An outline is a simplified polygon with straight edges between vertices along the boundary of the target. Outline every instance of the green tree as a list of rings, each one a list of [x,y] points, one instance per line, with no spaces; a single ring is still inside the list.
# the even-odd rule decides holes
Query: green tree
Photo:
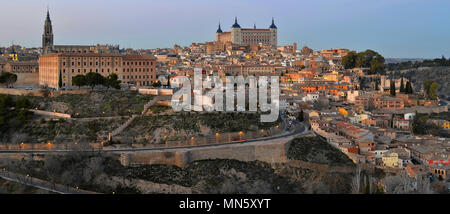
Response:
[[[87,85],[86,81],[86,77],[83,75],[77,75],[73,77],[72,78],[72,83],[74,86],[78,86],[79,88],[79,89],[83,86]]]
[[[95,86],[103,84],[105,80],[105,78],[101,75],[97,73],[91,72],[90,72],[86,74],[86,85],[90,86],[91,88],[91,90],[93,90]]]
[[[167,86],[170,87],[170,75],[167,80]]]
[[[412,86],[410,81],[409,80],[406,84],[406,89],[405,89],[407,94],[413,94],[413,91]]]
[[[403,80],[403,76],[401,79],[400,90],[400,92],[404,93],[405,92],[405,88]]]
[[[31,102],[27,99],[24,97],[22,97],[16,101],[16,108],[19,109],[30,109],[32,106]]]
[[[161,87],[162,85],[160,81],[156,81],[151,85],[154,87]]]
[[[0,84],[5,84],[8,88],[9,86],[13,87],[13,85],[17,80],[17,75],[9,72],[5,72],[0,75]]]
[[[385,74],[385,61],[384,57],[383,57],[377,53],[377,54],[370,62],[370,73],[373,74]]]
[[[372,50],[365,50],[367,51],[357,53],[356,56],[355,63],[355,67],[368,68],[370,68],[370,73],[368,74],[375,74],[379,73],[380,74],[384,74],[385,72],[385,64],[384,66],[385,60],[383,56],[382,56],[378,53]],[[348,63],[348,65],[351,65],[351,61],[350,59],[346,59],[345,63]],[[349,58],[353,57],[350,54]]]
[[[62,88],[63,83],[62,82],[62,74],[63,73],[59,72],[58,80],[58,84],[59,88]]]
[[[375,51],[371,50],[367,50],[363,52],[359,52],[357,55],[355,66],[358,67],[365,68],[369,68],[371,67],[371,63],[372,59],[374,59],[377,55],[377,53]]]
[[[109,87],[116,89],[120,89],[120,85],[121,81],[119,80],[118,79],[118,75],[114,73],[113,73],[109,75],[108,75],[105,80],[103,84],[105,86],[109,89]]]
[[[438,87],[438,83],[437,82],[433,82],[430,86],[429,91],[429,98],[433,100],[435,100],[437,98],[436,95],[436,91]]]
[[[430,87],[432,83],[433,82],[429,80],[425,80],[424,83],[424,92],[428,95],[429,95]]]
[[[412,125],[414,134],[418,134],[422,135],[423,134],[427,134],[427,129],[428,131],[426,124],[427,119],[428,121],[428,116],[424,115],[418,115],[416,112],[416,116],[413,119]]]
[[[299,122],[303,122],[304,120],[304,113],[302,109],[297,115],[297,119]]]
[[[396,96],[396,93],[395,82],[396,81],[392,80],[390,82],[390,93],[392,96]]]
[[[342,65],[343,65],[345,69],[350,69],[355,68],[355,66],[357,55],[356,53],[352,51],[342,58]]]

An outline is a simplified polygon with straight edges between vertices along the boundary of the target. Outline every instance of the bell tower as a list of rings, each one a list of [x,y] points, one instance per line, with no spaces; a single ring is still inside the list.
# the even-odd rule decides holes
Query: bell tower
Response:
[[[49,10],[47,10],[47,15],[44,26],[44,32],[42,36],[42,50],[44,54],[49,53],[51,53],[53,46],[53,37],[52,26],[49,13]]]

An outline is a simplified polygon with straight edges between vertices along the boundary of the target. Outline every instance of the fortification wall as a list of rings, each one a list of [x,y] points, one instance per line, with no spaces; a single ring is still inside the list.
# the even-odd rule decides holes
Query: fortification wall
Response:
[[[120,153],[120,160],[122,164],[126,166],[130,165],[153,164],[175,165],[180,167],[184,167],[189,163],[200,160],[215,159],[233,159],[241,161],[261,161],[271,163],[282,163],[287,161],[287,151],[290,145],[290,141],[293,138],[285,138],[267,142],[255,143],[246,143],[239,145],[234,144],[232,145],[225,145],[206,147],[183,149],[179,149],[167,151],[151,151],[129,152]]]
[[[32,86],[36,87],[39,86],[39,73],[37,72],[33,73],[15,73],[17,76],[17,80],[15,84],[13,85],[28,86]]]

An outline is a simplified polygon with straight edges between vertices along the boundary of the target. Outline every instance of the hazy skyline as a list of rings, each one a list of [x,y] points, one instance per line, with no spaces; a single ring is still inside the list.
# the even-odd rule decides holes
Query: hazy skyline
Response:
[[[380,0],[374,1],[350,0],[329,0],[307,1],[283,0],[279,1],[259,0],[168,0],[164,1],[122,0],[89,0],[67,1],[45,0],[18,0],[12,1],[0,0],[3,9],[0,15],[0,46],[9,46],[12,42],[27,47],[40,47],[47,7],[49,5],[53,28],[55,45],[70,44],[90,45],[95,44],[119,44],[121,48],[160,48],[171,47],[175,44],[186,46],[194,42],[198,43],[215,40],[215,32],[220,19],[223,31],[229,31],[236,15],[242,28],[251,28],[255,22],[258,28],[268,28],[273,16],[278,29],[278,45],[287,45],[297,41],[299,48],[307,46],[316,50],[335,48],[346,48],[359,51],[371,48],[386,57],[413,57],[434,58],[443,55],[450,58],[450,1],[440,0]]]

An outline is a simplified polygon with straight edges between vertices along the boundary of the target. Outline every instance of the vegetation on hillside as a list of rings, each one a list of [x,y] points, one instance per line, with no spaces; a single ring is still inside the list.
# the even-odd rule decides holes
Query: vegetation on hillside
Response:
[[[62,113],[66,113],[78,118],[91,117],[122,116],[128,116],[134,114],[140,114],[143,110],[145,104],[152,100],[154,96],[140,94],[136,91],[117,91],[96,91],[85,94],[64,94],[57,97],[48,97],[44,98],[40,97],[27,97],[33,105],[33,108],[49,111],[54,111]]]
[[[44,143],[51,142],[56,144],[65,143],[73,144],[75,142],[84,143],[105,141],[107,139],[108,133],[118,127],[125,122],[127,118],[120,118],[112,120],[101,119],[86,121],[63,119],[46,120],[36,116],[35,118],[10,132],[5,134],[0,137],[0,143],[19,143],[23,142],[32,144],[39,143]]]
[[[343,153],[333,147],[325,141],[319,137],[299,137],[301,138],[296,138],[292,141],[288,151],[288,158],[291,159],[298,160],[315,163],[331,165],[341,165],[354,166],[353,162]]]
[[[4,135],[8,132],[19,128],[26,124],[33,117],[33,113],[27,110],[32,106],[29,100],[23,97],[14,101],[10,95],[0,95],[0,135]]]

